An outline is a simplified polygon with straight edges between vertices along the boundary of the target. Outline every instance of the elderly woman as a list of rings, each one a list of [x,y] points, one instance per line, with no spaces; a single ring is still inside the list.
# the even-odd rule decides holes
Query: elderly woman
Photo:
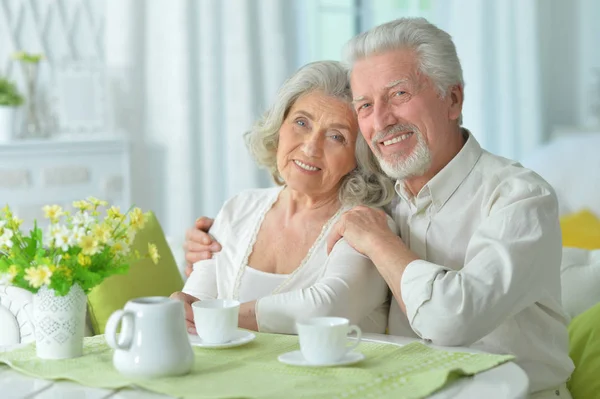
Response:
[[[270,171],[278,187],[245,191],[227,201],[214,220],[210,233],[223,247],[212,259],[196,262],[182,292],[171,295],[185,302],[188,327],[193,332],[193,316],[189,305],[196,300],[226,298],[240,300],[239,326],[247,329],[278,333],[296,333],[295,320],[302,318],[320,316],[335,316],[346,317],[368,332],[384,332],[387,326],[388,288],[370,260],[353,249],[343,240],[339,241],[328,256],[326,238],[331,227],[345,210],[357,204],[379,207],[389,202],[393,194],[392,182],[377,171],[375,162],[359,132],[352,105],[347,70],[335,61],[309,63],[286,81],[279,91],[275,103],[246,135],[247,145],[258,163]]]

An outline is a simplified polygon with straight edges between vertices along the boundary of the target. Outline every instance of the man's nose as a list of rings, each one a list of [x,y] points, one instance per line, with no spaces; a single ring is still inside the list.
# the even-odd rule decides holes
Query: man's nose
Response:
[[[397,119],[394,115],[388,103],[383,101],[381,101],[374,104],[374,114],[373,125],[375,132],[379,132],[387,130],[390,127],[397,124]]]

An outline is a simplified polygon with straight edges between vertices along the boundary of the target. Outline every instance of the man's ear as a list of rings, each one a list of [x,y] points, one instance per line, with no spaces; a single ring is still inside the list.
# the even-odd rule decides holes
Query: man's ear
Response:
[[[453,85],[450,89],[447,95],[450,102],[449,107],[449,116],[448,114],[450,120],[458,120],[462,112],[463,100],[464,100],[463,93],[463,85]]]

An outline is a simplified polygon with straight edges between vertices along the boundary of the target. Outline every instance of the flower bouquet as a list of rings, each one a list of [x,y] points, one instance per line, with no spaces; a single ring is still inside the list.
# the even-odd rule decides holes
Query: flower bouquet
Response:
[[[49,221],[49,225],[44,232],[34,221],[34,227],[25,234],[21,229],[21,222],[7,206],[0,210],[0,284],[8,284],[26,289],[34,293],[34,319],[38,356],[46,358],[63,358],[81,355],[85,322],[86,293],[112,275],[128,273],[130,265],[144,257],[150,257],[156,265],[159,259],[156,245],[149,243],[145,254],[130,250],[136,233],[144,227],[148,216],[138,208],[133,208],[122,214],[118,207],[110,207],[102,217],[99,208],[109,205],[104,201],[92,197],[73,203],[74,212],[70,212],[57,205],[43,206],[45,216]]]

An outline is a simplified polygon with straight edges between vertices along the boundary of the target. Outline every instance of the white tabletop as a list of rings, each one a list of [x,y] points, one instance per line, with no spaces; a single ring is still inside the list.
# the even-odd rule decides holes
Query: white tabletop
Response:
[[[4,399],[84,399],[102,399],[106,398],[117,399],[167,399],[167,396],[138,389],[130,388],[115,390],[107,389],[89,388],[73,382],[63,381],[51,381],[33,378],[17,372],[4,365],[0,365],[0,396]],[[446,399],[451,398],[478,399],[482,398],[489,399],[526,398],[528,394],[528,379],[524,371],[513,362],[508,362],[492,369],[478,374],[473,377],[460,379],[431,397],[429,399]],[[363,340],[401,345],[415,341],[414,339],[396,336],[377,334],[363,334]],[[433,347],[451,351],[458,351],[477,352],[468,348]]]

